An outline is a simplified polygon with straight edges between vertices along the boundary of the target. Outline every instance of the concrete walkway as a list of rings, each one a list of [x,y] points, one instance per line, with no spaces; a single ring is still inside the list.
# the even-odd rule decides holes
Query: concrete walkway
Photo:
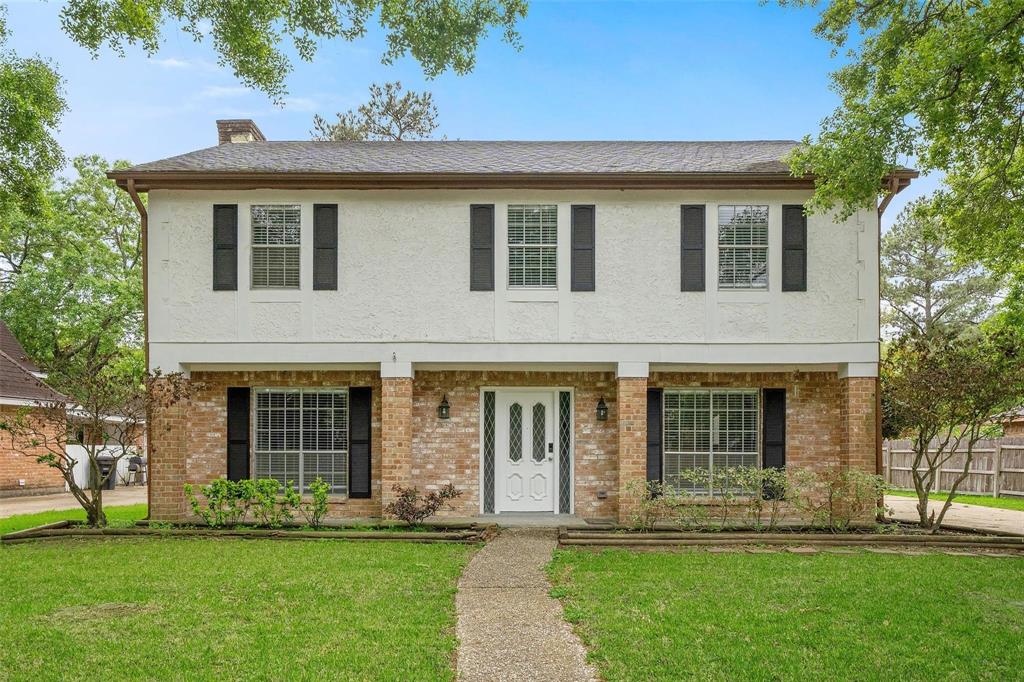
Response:
[[[557,543],[557,533],[554,529],[514,528],[505,530],[475,555],[460,579],[456,602],[458,617],[457,633],[459,640],[457,668],[460,680],[471,682],[500,680],[510,682],[522,680],[581,681],[597,680],[596,672],[586,663],[586,651],[563,617],[561,604],[547,594],[550,587],[543,570]]]
[[[24,496],[8,498],[0,498],[0,519],[14,515],[29,514],[54,510],[67,510],[80,508],[78,501],[69,493],[34,496]],[[147,502],[147,488],[143,486],[116,487],[114,490],[104,491],[103,498],[104,506],[114,506],[138,504]]]
[[[943,520],[943,526],[953,528],[971,528],[996,533],[1024,534],[1024,511],[1001,509],[972,505],[953,503]],[[893,519],[914,523],[918,522],[917,499],[891,495],[886,497],[886,506],[893,509]],[[936,516],[940,511],[944,502],[929,500],[929,510],[935,510]]]

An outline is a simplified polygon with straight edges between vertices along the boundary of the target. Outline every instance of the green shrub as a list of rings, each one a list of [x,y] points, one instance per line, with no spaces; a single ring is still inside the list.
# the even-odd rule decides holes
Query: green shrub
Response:
[[[300,510],[310,526],[315,529],[319,529],[321,527],[328,510],[328,497],[330,489],[330,485],[318,476],[309,486],[310,492],[312,499],[310,503],[301,505]]]
[[[790,469],[787,481],[788,498],[807,524],[817,527],[823,527],[835,532],[843,532],[849,529],[853,522],[873,518],[884,510],[879,506],[887,486],[883,477],[848,467],[831,466],[821,471],[806,469]]]
[[[229,527],[244,523],[251,511],[258,525],[269,527],[279,527],[294,518],[292,510],[299,507],[301,498],[290,481],[279,498],[281,484],[274,479],[230,481],[221,477],[198,489],[205,501],[200,503],[191,484],[185,484],[184,489],[194,514],[202,519],[209,526],[215,528]]]

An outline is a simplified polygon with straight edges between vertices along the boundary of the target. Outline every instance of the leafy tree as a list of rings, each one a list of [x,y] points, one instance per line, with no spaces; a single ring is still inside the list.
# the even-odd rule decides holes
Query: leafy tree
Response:
[[[884,324],[900,334],[918,332],[927,335],[938,326],[959,328],[980,321],[990,313],[993,299],[999,288],[999,279],[974,264],[958,262],[946,247],[944,230],[941,217],[936,215],[928,199],[919,199],[906,207],[898,217],[895,225],[882,239],[881,263],[882,275],[881,297],[888,305],[883,318]]]
[[[385,140],[412,140],[429,138],[437,127],[437,109],[429,92],[418,93],[411,91],[402,94],[402,86],[399,81],[381,85],[374,84],[370,86],[370,100],[354,110],[336,114],[338,122],[330,123],[317,114],[314,119],[313,139],[337,141]]]
[[[1018,397],[1024,393],[1024,332],[1007,327],[991,328],[971,327],[958,334],[940,327],[927,336],[915,333],[900,338],[891,345],[881,365],[882,388],[887,400],[882,417],[892,423],[885,429],[891,433],[894,425],[911,438],[913,452],[912,477],[918,498],[919,523],[923,528],[935,530],[940,526],[961,484],[968,476],[977,442],[983,437],[993,435],[998,426],[992,423],[991,416],[1016,406]],[[938,514],[928,511],[928,493],[939,488],[941,470],[952,468],[951,460],[963,455],[962,466],[958,466],[945,502]]]
[[[74,382],[65,377],[65,367],[81,363],[96,371],[117,361],[129,375],[138,375],[142,369],[142,304],[141,243],[138,217],[129,198],[103,175],[110,163],[98,156],[80,156],[72,161],[78,177],[54,187],[46,196],[46,210],[33,218],[14,210],[0,224],[0,314],[25,346],[29,355],[49,371],[55,387],[74,393]],[[118,161],[114,167],[126,167],[128,162]]]
[[[38,58],[21,58],[5,47],[9,34],[6,24],[6,7],[0,7],[0,212],[7,214],[24,214],[37,215],[42,211],[47,187],[53,175],[63,166],[64,157],[53,135],[66,107],[63,97],[61,78],[48,63]]]
[[[74,401],[43,401],[24,408],[0,422],[0,430],[8,435],[13,450],[59,471],[72,494],[85,511],[89,526],[100,527],[107,525],[103,506],[103,488],[111,476],[116,476],[117,464],[123,458],[140,454],[135,444],[145,427],[145,417],[149,409],[165,409],[190,396],[194,387],[180,374],[156,375],[143,378],[126,376],[114,370],[116,362],[97,372],[86,364],[76,362],[64,367],[65,374],[76,386]],[[68,453],[68,414],[88,433],[106,433],[106,443],[98,443],[96,439],[87,439],[82,445],[86,452],[91,473],[85,486],[79,485],[74,475],[77,460]],[[107,474],[102,473],[100,455],[111,458]]]
[[[842,101],[838,109],[823,121],[818,137],[794,153],[789,161],[794,174],[814,173],[818,183],[811,207],[814,211],[836,207],[843,214],[876,201],[883,177],[903,159],[910,158],[919,169],[944,171],[948,189],[938,194],[937,206],[945,217],[955,248],[1004,272],[1019,269],[1024,238],[1024,40],[1024,5],[1018,0],[913,0],[834,0],[825,5],[814,32],[834,45],[834,55],[841,51],[850,61],[832,74],[833,86]],[[784,5],[815,6],[818,0],[779,0]]]
[[[162,34],[169,22],[197,41],[209,40],[219,56],[220,63],[232,69],[238,79],[279,99],[285,92],[285,79],[293,65],[280,46],[289,36],[300,59],[312,61],[322,41],[334,39],[352,41],[365,35],[369,23],[376,21],[384,31],[388,46],[381,60],[387,65],[408,54],[417,60],[430,78],[450,69],[461,75],[474,69],[476,49],[481,37],[494,27],[502,29],[504,40],[518,48],[520,43],[515,23],[527,14],[527,0],[225,0],[214,2],[207,0],[68,0],[61,14],[62,28],[72,39],[95,54],[105,45],[122,55],[128,45],[140,44],[149,55],[158,51]]]

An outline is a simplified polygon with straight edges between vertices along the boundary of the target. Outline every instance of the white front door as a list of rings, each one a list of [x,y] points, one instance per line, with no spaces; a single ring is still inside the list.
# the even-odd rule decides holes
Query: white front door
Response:
[[[555,432],[555,393],[551,391],[498,391],[496,396],[495,501],[495,512],[555,512],[555,463],[556,455]]]

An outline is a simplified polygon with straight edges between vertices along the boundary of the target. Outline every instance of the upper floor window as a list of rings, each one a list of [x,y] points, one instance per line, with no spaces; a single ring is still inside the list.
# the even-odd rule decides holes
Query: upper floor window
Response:
[[[718,279],[720,288],[741,289],[765,289],[768,285],[768,206],[750,205],[723,205],[718,208]]]
[[[509,205],[508,210],[508,287],[525,288],[555,288],[557,284],[557,205]]]
[[[299,205],[253,205],[251,209],[252,254],[251,263],[251,287],[256,288],[299,288],[300,284],[301,238],[301,211]]]

